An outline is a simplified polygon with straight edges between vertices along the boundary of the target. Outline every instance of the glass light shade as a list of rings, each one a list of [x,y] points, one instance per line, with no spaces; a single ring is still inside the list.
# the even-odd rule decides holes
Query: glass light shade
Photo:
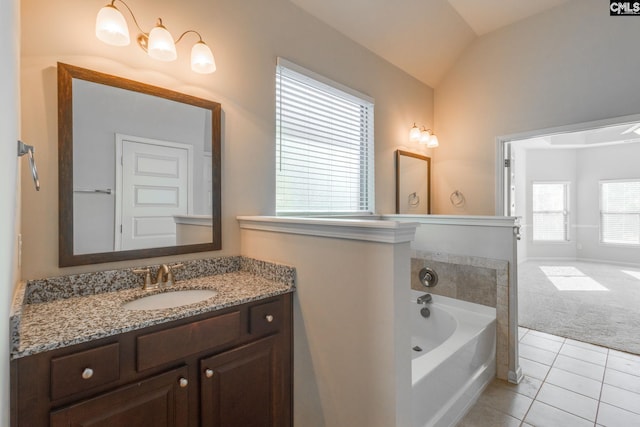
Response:
[[[111,45],[120,46],[125,46],[130,43],[129,30],[125,19],[121,12],[114,6],[110,4],[103,7],[98,13],[96,20],[96,37],[103,42]]]
[[[411,142],[418,142],[420,139],[421,133],[418,127],[414,123],[413,127],[411,129],[409,134],[409,138]]]
[[[439,142],[437,136],[435,135],[431,135],[427,144],[427,147],[430,148],[434,148],[439,146]]]
[[[203,74],[207,74],[212,73],[216,71],[216,67],[215,60],[211,51],[209,47],[203,42],[199,40],[193,47],[191,51],[191,67],[193,71],[199,73]]]
[[[166,62],[175,60],[177,57],[176,47],[172,36],[165,27],[161,25],[158,25],[150,31],[148,39],[148,45],[147,49],[149,56],[155,59]]]
[[[431,135],[429,130],[422,130],[420,134],[420,140],[419,138],[420,144],[428,144],[430,140],[430,137]]]

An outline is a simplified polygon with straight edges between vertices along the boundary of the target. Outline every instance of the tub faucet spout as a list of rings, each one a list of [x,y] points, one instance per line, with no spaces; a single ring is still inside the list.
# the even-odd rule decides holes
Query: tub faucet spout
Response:
[[[417,298],[417,303],[420,304],[427,304],[432,302],[432,295],[427,293]]]

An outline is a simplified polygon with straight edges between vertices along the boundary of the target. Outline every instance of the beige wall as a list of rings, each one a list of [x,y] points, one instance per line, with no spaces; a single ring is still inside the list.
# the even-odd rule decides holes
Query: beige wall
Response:
[[[407,307],[410,297],[410,255],[409,242],[391,244],[250,230],[241,230],[242,255],[296,266],[296,289],[294,301],[294,425],[308,427],[338,427],[357,426],[382,427],[410,425],[411,379],[409,317]]]
[[[550,11],[481,37],[470,46],[436,88],[435,103],[436,131],[441,142],[433,161],[434,213],[492,215],[495,209],[495,137],[504,135],[625,115],[640,113],[640,86],[637,82],[640,56],[629,53],[640,38],[640,26],[637,19],[625,17],[610,17],[601,0],[574,0]],[[464,193],[467,203],[463,209],[453,208],[448,196],[457,189]]]
[[[0,18],[0,341],[9,344],[9,320],[12,295],[19,276],[17,250],[17,200],[18,170],[17,145],[19,122],[19,100],[18,93],[19,71],[19,0],[2,0]],[[6,347],[0,358],[0,425],[9,426],[9,352]],[[28,190],[34,192],[32,180]]]
[[[22,131],[24,138],[37,144],[41,161],[42,191],[32,195],[23,183],[23,221],[30,226],[24,229],[24,254],[23,277],[31,278],[139,264],[134,262],[61,269],[57,268],[57,133],[56,62],[60,61],[165,87],[221,102],[223,109],[223,192],[223,251],[207,255],[237,254],[240,250],[239,231],[235,215],[273,214],[275,205],[274,138],[274,78],[276,57],[281,56],[375,98],[376,184],[376,210],[383,213],[392,213],[395,207],[394,151],[399,148],[420,152],[417,146],[408,146],[407,135],[412,122],[432,126],[432,90],[304,12],[286,0],[220,0],[214,1],[194,0],[178,3],[167,0],[131,4],[141,24],[147,29],[159,15],[173,35],[189,28],[199,30],[214,52],[218,68],[215,74],[203,76],[190,72],[187,60],[192,39],[178,45],[178,60],[172,64],[150,60],[136,45],[120,48],[103,44],[94,37],[95,16],[102,4],[80,0],[49,2],[42,0],[22,0]]]

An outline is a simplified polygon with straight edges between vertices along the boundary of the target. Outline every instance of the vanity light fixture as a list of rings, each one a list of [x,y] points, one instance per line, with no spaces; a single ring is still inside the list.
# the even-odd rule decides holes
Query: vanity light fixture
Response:
[[[433,134],[431,129],[427,129],[423,126],[421,130],[414,124],[410,131],[409,138],[411,142],[419,142],[420,144],[427,145],[428,148],[434,148],[439,146],[439,142],[437,136]]]
[[[421,136],[421,132],[414,122],[414,126],[410,129],[409,138],[411,142],[419,142]]]
[[[162,23],[162,19],[158,18],[156,26],[148,33],[141,29],[130,7],[122,0],[116,0],[124,5],[131,15],[136,26],[140,32],[137,38],[137,43],[150,57],[162,61],[172,61],[178,58],[175,45],[181,41],[186,34],[193,33],[199,37],[199,41],[194,44],[191,51],[191,67],[192,71],[203,74],[215,73],[216,67],[214,58],[210,48],[204,42],[200,34],[194,30],[184,31],[175,42],[172,36]],[[98,13],[96,20],[96,34],[97,38],[107,44],[118,46],[127,46],[130,42],[129,30],[125,19],[121,12],[114,6],[115,0],[111,0],[111,3],[103,7]]]

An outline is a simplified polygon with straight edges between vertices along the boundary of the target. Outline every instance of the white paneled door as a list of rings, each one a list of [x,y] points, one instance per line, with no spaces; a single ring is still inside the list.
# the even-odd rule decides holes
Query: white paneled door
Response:
[[[191,175],[192,157],[192,146],[183,144],[122,135],[117,135],[116,142],[121,158],[120,171],[116,171],[116,250],[127,250],[171,246],[176,245],[176,229],[174,215],[186,215],[192,212],[192,179]]]

